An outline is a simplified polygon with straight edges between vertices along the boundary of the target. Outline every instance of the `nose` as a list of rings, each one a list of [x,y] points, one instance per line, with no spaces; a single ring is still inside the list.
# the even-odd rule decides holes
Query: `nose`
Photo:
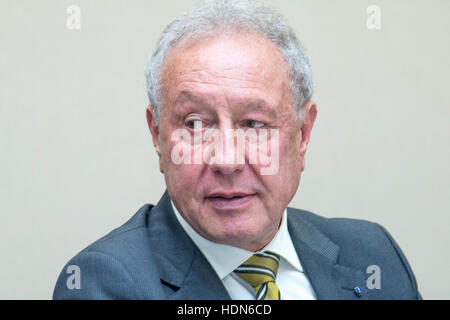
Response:
[[[214,137],[214,142],[209,145],[210,152],[207,152],[209,156],[207,163],[211,169],[215,172],[221,173],[225,175],[230,175],[242,171],[246,162],[245,145],[238,143],[236,132],[233,128],[221,128],[223,129],[217,130],[213,133]]]

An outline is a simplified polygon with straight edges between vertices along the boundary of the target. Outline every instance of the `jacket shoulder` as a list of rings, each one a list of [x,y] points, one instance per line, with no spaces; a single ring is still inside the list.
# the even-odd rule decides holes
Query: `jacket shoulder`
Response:
[[[396,296],[410,297],[412,299],[422,298],[418,292],[416,280],[411,268],[405,256],[399,246],[387,230],[378,223],[360,219],[342,218],[329,218],[318,215],[309,211],[289,208],[293,219],[298,219],[314,228],[339,247],[339,254],[337,260],[337,264],[349,266],[355,269],[366,271],[370,267],[375,266],[380,268],[383,278],[383,282],[387,288],[392,287],[391,292],[397,291]]]
[[[291,213],[318,229],[320,231],[333,241],[335,242],[350,241],[351,243],[358,239],[360,240],[378,236],[384,237],[384,233],[382,231],[382,227],[377,223],[366,220],[349,218],[330,218],[322,216],[306,210],[297,209],[293,208],[289,208]]]
[[[150,204],[146,204],[139,209],[129,220],[119,227],[113,230],[104,236],[95,241],[80,252],[99,251],[107,253],[116,254],[126,250],[127,246],[135,242],[134,239],[145,236],[148,219],[151,209],[154,206]]]
[[[392,238],[387,236],[387,231],[377,223],[365,220],[348,218],[329,218],[315,214],[309,211],[297,209],[290,209],[293,214],[293,219],[300,219],[305,223],[310,225],[334,243],[339,246],[339,259],[345,259],[348,255],[353,261],[355,256],[361,259],[367,258],[371,255],[380,256],[387,253],[386,249],[394,249],[392,242]]]
[[[91,244],[77,254],[65,265],[58,278],[53,294],[53,299],[143,299],[156,298],[162,295],[158,286],[159,282],[148,236],[147,223],[153,205],[147,204],[139,209],[127,222]],[[152,290],[148,290],[147,284],[152,284]],[[75,272],[78,272],[78,277],[75,277]]]

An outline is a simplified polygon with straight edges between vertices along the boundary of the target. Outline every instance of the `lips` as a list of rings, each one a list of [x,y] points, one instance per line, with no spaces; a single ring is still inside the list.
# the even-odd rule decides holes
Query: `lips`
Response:
[[[208,202],[214,207],[218,209],[235,209],[244,208],[253,198],[256,195],[254,194],[239,192],[233,192],[229,193],[225,192],[216,192],[209,195],[204,199]]]

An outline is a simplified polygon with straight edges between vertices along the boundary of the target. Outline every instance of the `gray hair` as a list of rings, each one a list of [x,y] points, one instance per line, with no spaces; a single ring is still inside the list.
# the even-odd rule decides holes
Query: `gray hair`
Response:
[[[183,40],[193,40],[212,35],[229,30],[239,30],[251,31],[264,36],[273,42],[279,49],[287,63],[293,104],[297,109],[298,117],[302,119],[302,108],[307,101],[311,99],[313,91],[312,73],[308,57],[293,31],[282,16],[272,9],[259,2],[248,0],[206,0],[190,11],[180,16],[167,26],[161,36],[156,49],[147,62],[145,72],[147,83],[147,91],[150,103],[153,107],[153,116],[157,124],[159,123],[161,103],[161,86],[162,70],[169,51],[177,44]]]

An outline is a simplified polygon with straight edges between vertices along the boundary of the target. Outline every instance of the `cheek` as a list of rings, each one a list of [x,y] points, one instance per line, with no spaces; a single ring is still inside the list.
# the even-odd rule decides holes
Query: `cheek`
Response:
[[[280,174],[281,178],[286,185],[285,188],[291,188],[293,189],[288,191],[290,192],[297,189],[299,183],[302,167],[303,159],[300,152],[300,140],[301,136],[295,135],[289,137],[289,139],[284,139],[280,144]]]
[[[163,171],[167,186],[172,190],[178,190],[184,187],[185,181],[189,181],[191,177],[189,175],[193,173],[187,168],[187,165],[182,163],[178,164],[175,163],[172,158],[173,157],[172,152],[174,145],[170,140],[164,139],[160,139],[162,140],[160,145],[161,153],[160,165]]]
[[[177,165],[173,163],[169,161],[166,165],[165,177],[169,182],[172,188],[179,190],[183,194],[193,194],[198,184],[200,177],[202,171],[201,166],[197,165],[185,164],[181,164]]]
[[[299,165],[302,158],[300,150],[302,136],[301,131],[297,132],[289,132],[281,141],[280,151],[282,150],[284,156],[285,162],[289,163],[291,168]]]

